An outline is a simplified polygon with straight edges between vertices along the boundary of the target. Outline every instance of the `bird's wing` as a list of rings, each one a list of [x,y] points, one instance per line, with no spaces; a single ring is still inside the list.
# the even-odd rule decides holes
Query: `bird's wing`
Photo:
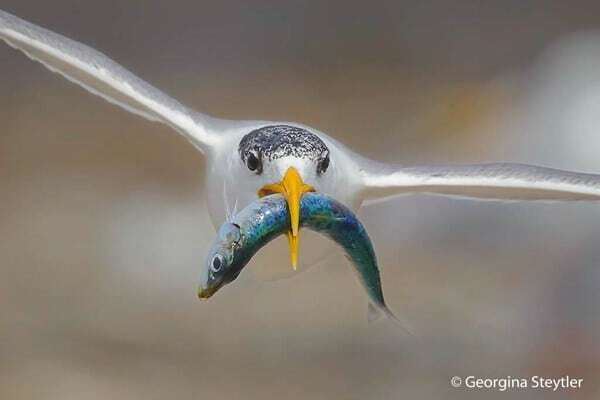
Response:
[[[363,185],[362,197],[365,202],[372,202],[399,194],[418,193],[428,193],[462,197],[504,201],[519,200],[565,201],[586,200],[600,200],[600,175],[566,171],[543,167],[510,163],[498,163],[448,166],[402,167],[362,159],[360,167]]]
[[[33,24],[0,10],[0,37],[9,45],[24,52],[28,57],[41,63],[51,70],[60,74],[91,92],[131,112],[142,116],[150,120],[165,123],[178,131],[203,152],[218,139],[206,129],[206,123],[210,118],[187,108],[169,96],[139,78],[103,54],[87,46]]]

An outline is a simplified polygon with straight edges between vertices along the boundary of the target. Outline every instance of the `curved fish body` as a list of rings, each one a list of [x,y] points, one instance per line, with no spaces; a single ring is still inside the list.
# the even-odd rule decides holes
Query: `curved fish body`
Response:
[[[218,236],[209,253],[205,267],[202,271],[199,293],[199,297],[208,298],[224,285],[234,280],[249,261],[260,249],[276,237],[289,231],[290,227],[288,206],[283,196],[277,194],[264,197],[255,201],[235,215],[232,219],[221,226]],[[301,200],[300,225],[322,234],[338,243],[352,264],[370,299],[370,319],[383,313],[388,316],[393,316],[385,304],[376,257],[371,241],[364,227],[351,210],[331,197],[318,193],[305,193]]]

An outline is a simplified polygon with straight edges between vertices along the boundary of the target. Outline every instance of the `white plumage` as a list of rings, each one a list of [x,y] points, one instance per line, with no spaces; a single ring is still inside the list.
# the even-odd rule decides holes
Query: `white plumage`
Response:
[[[216,119],[194,111],[147,83],[96,50],[25,21],[0,10],[0,36],[6,43],[91,92],[140,116],[169,125],[186,138],[207,157],[207,188],[209,213],[214,225],[219,226],[226,218],[226,204],[242,207],[256,198],[258,188],[281,179],[287,169],[292,166],[296,168],[306,183],[346,204],[356,211],[364,202],[372,202],[407,193],[431,193],[482,199],[515,200],[600,200],[600,175],[579,173],[527,165],[506,163],[473,165],[411,167],[381,163],[362,157],[327,135],[310,127],[289,122],[251,121],[232,121]],[[255,130],[272,125],[281,125],[300,128],[318,136],[329,149],[330,163],[326,172],[318,174],[314,160],[291,155],[265,161],[260,174],[250,171],[240,157],[239,146],[242,137]]]

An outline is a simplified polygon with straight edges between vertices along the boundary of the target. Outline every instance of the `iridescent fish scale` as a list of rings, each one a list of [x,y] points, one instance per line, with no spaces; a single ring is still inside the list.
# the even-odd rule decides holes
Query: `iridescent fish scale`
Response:
[[[354,267],[361,282],[364,286],[373,305],[389,314],[384,300],[376,257],[369,237],[364,227],[352,212],[344,205],[325,195],[318,193],[307,193],[302,196],[300,222],[301,226],[313,230],[330,238],[339,244]],[[271,195],[258,200],[244,209],[234,217],[233,222],[240,226],[241,240],[234,253],[234,258],[230,267],[238,272],[247,264],[257,251],[277,236],[286,232],[290,229],[289,214],[286,201],[281,195]]]

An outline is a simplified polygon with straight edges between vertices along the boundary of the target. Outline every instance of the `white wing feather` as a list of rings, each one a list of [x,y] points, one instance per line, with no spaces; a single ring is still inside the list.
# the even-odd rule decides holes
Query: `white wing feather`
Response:
[[[600,175],[574,172],[529,165],[509,163],[498,163],[448,166],[403,167],[363,160],[361,168],[363,184],[362,197],[367,203],[402,194],[417,193],[427,193],[472,198],[509,201],[516,200],[569,201],[600,200]]]
[[[13,47],[25,53],[28,57],[41,63],[51,70],[60,74],[91,92],[129,111],[153,121],[161,122],[171,126],[204,152],[218,139],[206,129],[206,124],[211,118],[189,109],[136,76],[103,54],[87,46],[40,27],[0,10],[0,38]]]

